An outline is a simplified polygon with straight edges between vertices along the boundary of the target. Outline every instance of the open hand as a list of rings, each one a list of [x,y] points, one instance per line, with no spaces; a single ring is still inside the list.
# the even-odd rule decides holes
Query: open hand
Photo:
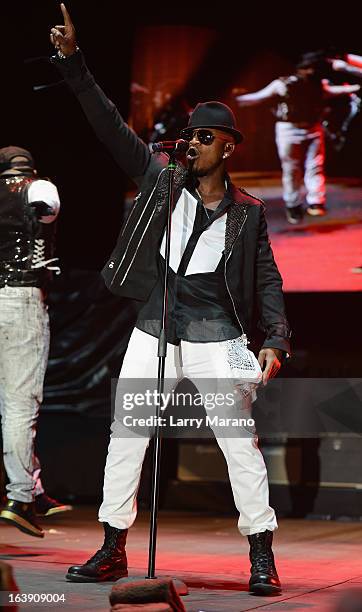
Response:
[[[66,56],[72,55],[77,49],[75,29],[65,5],[61,2],[60,6],[64,21],[64,25],[57,25],[51,29],[50,38],[51,42],[55,47],[59,51]]]
[[[278,349],[266,348],[259,351],[258,361],[263,371],[262,381],[264,386],[266,385],[269,379],[275,377],[279,370],[281,366],[281,362],[282,352]]]

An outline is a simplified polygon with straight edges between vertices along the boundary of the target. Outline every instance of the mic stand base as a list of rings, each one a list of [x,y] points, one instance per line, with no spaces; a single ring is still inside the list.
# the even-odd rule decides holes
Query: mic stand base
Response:
[[[188,596],[189,592],[187,585],[179,579],[169,575],[155,576],[151,578],[141,575],[137,576],[133,575],[135,576],[130,576],[118,579],[116,584],[130,584],[138,582],[142,580],[171,580],[176,591],[179,596]]]

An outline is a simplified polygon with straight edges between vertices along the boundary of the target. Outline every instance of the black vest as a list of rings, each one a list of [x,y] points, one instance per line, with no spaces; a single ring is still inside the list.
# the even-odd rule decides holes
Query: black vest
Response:
[[[20,175],[0,179],[0,288],[6,285],[13,286],[27,286],[45,288],[52,275],[45,262],[54,257],[55,231],[55,223],[45,224],[38,221],[32,207],[28,202],[27,195],[28,187],[35,179]]]
[[[283,81],[287,89],[285,97],[281,98],[276,109],[277,120],[295,123],[303,123],[314,124],[320,121],[324,105],[323,87],[321,81],[316,79],[303,79],[295,75],[287,77],[281,77],[280,80]]]

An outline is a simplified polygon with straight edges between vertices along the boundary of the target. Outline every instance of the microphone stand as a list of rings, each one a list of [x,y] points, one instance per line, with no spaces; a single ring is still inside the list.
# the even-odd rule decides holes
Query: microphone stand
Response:
[[[174,206],[174,177],[176,166],[176,157],[179,153],[176,146],[169,154],[169,160],[167,168],[168,178],[167,203],[167,220],[165,240],[165,270],[163,282],[163,298],[162,303],[161,326],[158,345],[158,369],[157,392],[156,415],[156,424],[154,436],[153,462],[150,519],[149,546],[148,569],[147,579],[155,579],[155,565],[157,534],[157,526],[159,495],[161,448],[161,444],[162,438],[160,425],[161,411],[161,399],[164,391],[165,367],[167,348],[167,317],[168,295],[168,287],[170,252],[171,232],[172,214]],[[186,585],[182,581],[176,580],[175,587],[179,595],[185,595],[189,593]]]
[[[154,436],[151,500],[149,542],[148,567],[148,573],[145,579],[157,579],[155,572],[156,545],[157,543],[157,526],[159,495],[160,471],[161,449],[161,431],[160,427],[161,409],[161,400],[164,389],[165,371],[165,366],[167,350],[167,319],[168,287],[170,252],[171,228],[172,215],[174,204],[174,177],[176,166],[176,157],[183,151],[176,141],[174,148],[170,148],[169,155],[169,161],[167,167],[168,179],[167,202],[167,214],[165,260],[165,272],[163,282],[163,298],[162,303],[161,326],[158,345],[158,371],[157,390],[156,413],[156,424]],[[178,595],[188,595],[188,589],[185,583],[178,579],[171,578]],[[126,577],[119,579],[121,583],[130,583],[139,581],[139,577]]]
[[[165,369],[167,349],[167,318],[168,284],[170,256],[171,230],[172,213],[174,205],[174,179],[176,167],[176,157],[184,151],[177,140],[168,152],[169,158],[167,166],[168,181],[167,192],[167,223],[166,227],[165,272],[163,283],[163,292],[161,322],[161,327],[158,342],[158,348],[157,352],[158,362],[157,387],[156,416],[156,424],[154,437],[152,472],[151,504],[150,517],[150,524],[148,558],[148,572],[144,579],[156,580],[157,576],[155,575],[156,557],[157,531],[158,504],[160,485],[161,437],[160,419],[161,415],[161,400],[165,382]],[[171,579],[178,595],[188,595],[189,591],[185,583],[176,578]],[[122,584],[136,582],[140,580],[139,576],[128,576],[119,580]],[[157,152],[157,148],[153,148],[154,152]]]
[[[176,167],[176,152],[175,150],[170,153],[167,169],[168,177],[167,206],[167,218],[165,248],[165,270],[163,282],[163,298],[162,303],[161,326],[158,345],[158,368],[157,391],[156,416],[156,424],[154,436],[153,463],[151,498],[149,549],[148,572],[147,578],[155,578],[155,563],[157,531],[157,522],[159,495],[160,467],[161,451],[161,431],[159,422],[161,415],[161,400],[164,389],[165,365],[167,350],[167,321],[168,287],[170,252],[171,232],[172,213],[174,205],[174,175]]]

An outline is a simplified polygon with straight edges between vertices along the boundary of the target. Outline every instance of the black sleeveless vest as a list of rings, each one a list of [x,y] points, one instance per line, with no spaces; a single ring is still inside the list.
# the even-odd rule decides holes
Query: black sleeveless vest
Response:
[[[284,82],[286,86],[286,95],[279,102],[275,113],[279,121],[286,121],[294,123],[307,123],[312,125],[320,121],[324,105],[324,101],[322,84],[320,80],[306,80],[296,75],[292,75],[288,77],[281,77],[280,80]]]
[[[45,224],[38,221],[32,207],[28,202],[27,193],[28,187],[35,179],[22,175],[17,175],[0,179],[0,288],[6,285],[13,286],[27,286],[45,288],[52,275],[50,268],[54,266],[55,223]]]

